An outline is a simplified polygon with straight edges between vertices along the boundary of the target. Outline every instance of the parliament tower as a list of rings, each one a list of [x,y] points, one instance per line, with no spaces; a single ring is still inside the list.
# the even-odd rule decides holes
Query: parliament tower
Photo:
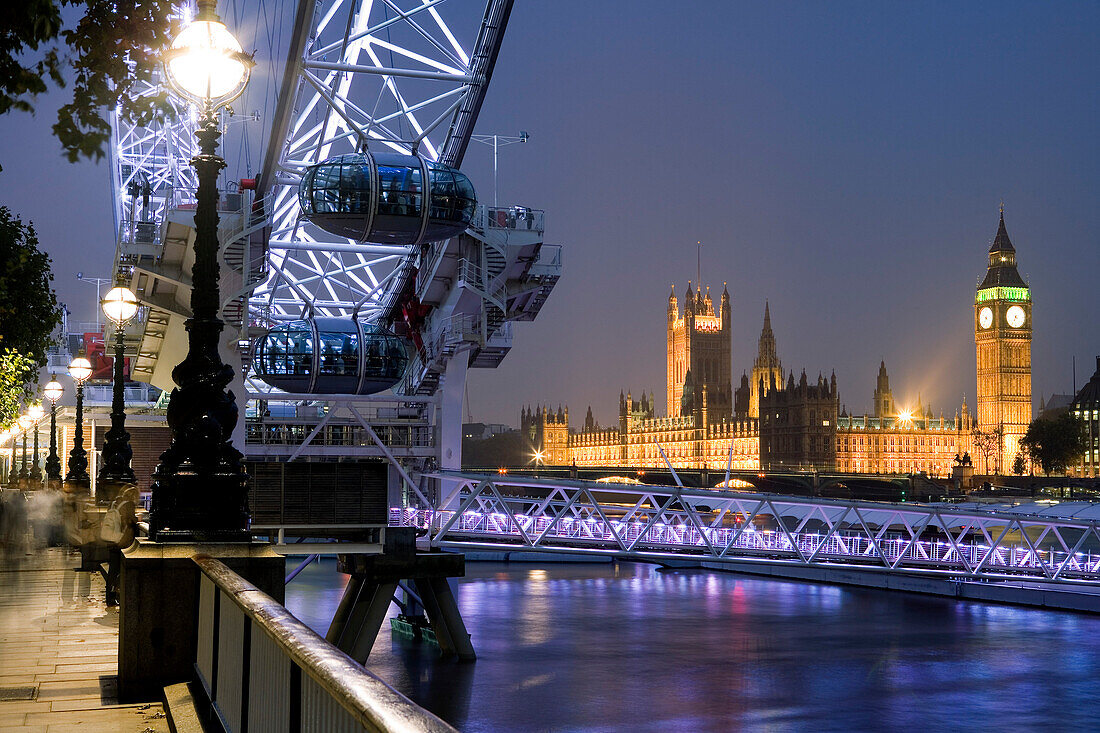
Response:
[[[1010,469],[1032,416],[1031,369],[1031,296],[1029,287],[1018,273],[1015,250],[1006,231],[1002,207],[998,231],[989,252],[988,270],[976,293],[974,311],[977,387],[977,428],[985,432],[1001,428],[1004,436],[1002,447],[994,452],[995,471],[1004,472]]]
[[[719,311],[715,310],[709,289],[694,291],[689,281],[682,316],[674,290],[669,296],[667,316],[667,391],[666,404],[668,417],[707,413],[709,420],[732,415],[733,407],[731,356],[731,310],[728,290],[724,287],[721,295]]]
[[[775,337],[771,325],[769,305],[766,300],[763,328],[758,343],[758,354],[753,366],[750,386],[749,417],[758,419],[760,414],[759,408],[762,397],[774,389],[781,388],[784,383],[784,376],[781,362],[777,354]]]

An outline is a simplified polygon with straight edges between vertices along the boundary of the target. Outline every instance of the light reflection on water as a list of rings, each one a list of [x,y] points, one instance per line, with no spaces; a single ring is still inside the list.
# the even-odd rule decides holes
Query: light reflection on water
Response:
[[[945,729],[1035,726],[1086,729],[1100,726],[1100,622],[1100,617],[964,602],[907,594],[769,580],[705,571],[664,572],[645,564],[555,565],[468,563],[467,577],[456,580],[456,596],[480,659],[471,665],[438,659],[435,649],[380,633],[367,666],[390,684],[464,731],[705,731],[757,727],[804,730],[861,730],[919,726]],[[346,580],[329,560],[304,570],[287,588],[287,607],[323,635]]]

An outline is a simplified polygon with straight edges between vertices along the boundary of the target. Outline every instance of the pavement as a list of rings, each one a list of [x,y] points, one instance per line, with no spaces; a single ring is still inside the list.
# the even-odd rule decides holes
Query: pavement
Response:
[[[14,552],[9,546],[0,558],[0,733],[168,733],[169,729],[162,704],[119,705],[117,699],[118,611],[106,606],[103,578],[97,573],[78,572],[79,555],[64,548],[27,547]]]

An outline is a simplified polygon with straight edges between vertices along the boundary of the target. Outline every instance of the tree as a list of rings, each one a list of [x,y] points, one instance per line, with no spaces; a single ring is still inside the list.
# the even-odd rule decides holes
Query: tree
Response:
[[[0,430],[9,427],[19,416],[23,407],[32,396],[32,383],[25,378],[26,373],[34,373],[35,365],[32,360],[10,349],[2,349],[0,353]]]
[[[103,157],[110,135],[110,124],[104,114],[117,107],[128,121],[145,125],[172,114],[165,93],[147,94],[162,51],[178,28],[169,16],[174,0],[8,0],[0,10],[0,115],[13,109],[34,112],[33,99],[53,85],[65,87],[66,69],[73,74],[72,99],[59,109],[53,129],[70,161],[83,157],[97,160]],[[63,7],[84,7],[84,14],[73,28],[64,28]]]
[[[61,323],[61,311],[51,284],[53,280],[50,257],[38,249],[38,239],[32,224],[25,224],[6,207],[0,206],[0,274],[0,350],[8,349],[31,360],[33,366],[20,375],[24,381],[37,381],[35,371],[45,365],[53,331]]]
[[[1021,446],[1025,448],[1033,459],[1038,462],[1045,474],[1049,476],[1053,472],[1063,472],[1072,464],[1080,459],[1087,447],[1084,422],[1071,412],[1066,412],[1053,419],[1036,419],[1029,426],[1021,442]]]
[[[984,456],[984,471],[988,475],[990,459],[995,453],[999,453],[1003,445],[1003,435],[1004,433],[1002,425],[987,431],[975,428],[972,435],[975,448]]]
[[[1025,458],[1026,452],[1021,445],[1021,449],[1017,451],[1017,452],[1012,465],[1012,471],[1015,475],[1020,476],[1024,474],[1027,469],[1026,466],[1026,462]]]

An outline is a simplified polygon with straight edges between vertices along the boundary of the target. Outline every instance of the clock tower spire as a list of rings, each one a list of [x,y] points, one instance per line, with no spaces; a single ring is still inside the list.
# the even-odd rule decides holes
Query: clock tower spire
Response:
[[[1003,439],[1000,447],[994,450],[994,471],[1007,471],[1018,452],[1019,443],[1031,420],[1031,343],[1032,337],[1030,288],[1017,271],[1016,253],[1006,229],[1002,204],[998,230],[989,251],[988,270],[975,295],[975,322],[977,397],[977,428],[983,431],[1003,430]]]

